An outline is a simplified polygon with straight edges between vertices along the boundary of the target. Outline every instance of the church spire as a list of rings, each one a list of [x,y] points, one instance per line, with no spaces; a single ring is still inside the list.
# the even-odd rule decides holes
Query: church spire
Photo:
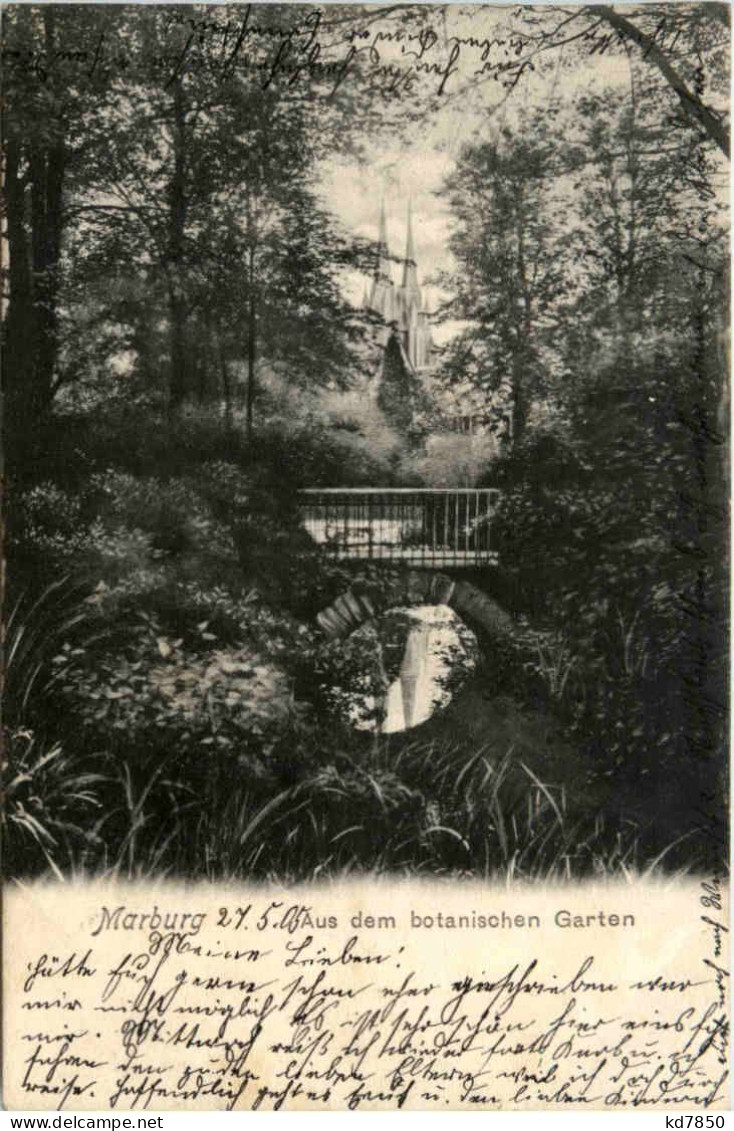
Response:
[[[414,247],[412,225],[412,200],[409,200],[408,205],[407,239],[406,252],[406,260],[415,263],[416,261]]]
[[[418,292],[417,268],[414,245],[412,225],[412,202],[409,200],[408,207],[407,232],[406,250],[403,268],[403,272],[402,285],[404,289],[413,292]]]
[[[379,238],[378,240],[381,250],[387,251],[387,230],[384,195],[383,194],[381,205],[379,231]]]
[[[375,273],[375,278],[385,280],[392,282],[392,274],[390,266],[389,253],[387,237],[387,230],[384,195],[381,205],[379,229],[378,248],[378,258]]]
[[[394,320],[395,291],[388,247],[384,196],[383,196],[380,213],[377,259],[368,304],[368,308],[381,315],[386,324]]]

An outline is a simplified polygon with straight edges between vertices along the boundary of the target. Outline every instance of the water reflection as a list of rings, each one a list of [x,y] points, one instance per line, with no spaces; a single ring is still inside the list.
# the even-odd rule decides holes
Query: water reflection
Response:
[[[478,652],[476,637],[453,611],[445,606],[421,606],[413,608],[394,609],[359,629],[351,637],[353,643],[364,642],[364,669],[351,685],[340,689],[340,698],[349,721],[358,729],[392,733],[408,730],[427,720],[437,710],[446,706],[466,678],[476,667]]]

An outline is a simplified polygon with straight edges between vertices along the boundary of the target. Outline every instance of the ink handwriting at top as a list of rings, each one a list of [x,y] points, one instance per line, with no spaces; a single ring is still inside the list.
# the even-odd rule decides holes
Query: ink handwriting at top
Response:
[[[514,962],[483,947],[479,966],[446,952],[443,961],[397,935],[386,944],[373,932],[348,932],[338,927],[336,916],[317,912],[326,929],[308,927],[318,914],[311,906],[255,899],[238,914],[199,911],[186,917],[156,910],[152,921],[193,925],[193,929],[164,932],[143,927],[144,916],[123,907],[101,914],[105,926],[83,934],[69,953],[29,953],[18,988],[24,1055],[17,1084],[28,1106],[120,1108],[138,1110],[176,1106],[252,1110],[290,1107],[483,1109],[535,1107],[704,1107],[722,1100],[726,1071],[727,1014],[721,1003],[725,934],[721,885],[713,880],[701,891],[701,909],[710,944],[696,963],[653,968],[577,950],[554,962],[533,952],[527,939]],[[225,948],[225,931],[234,931],[241,945],[235,953]],[[248,937],[268,946],[246,947]]]
[[[321,8],[308,8],[303,15],[279,18],[269,11],[266,18],[250,3],[233,18],[230,9],[207,9],[204,15],[176,8],[162,11],[154,44],[135,49],[129,36],[118,36],[113,29],[103,29],[83,42],[58,46],[51,57],[42,46],[31,47],[6,41],[2,49],[11,98],[16,78],[29,77],[44,84],[52,74],[69,81],[99,84],[143,71],[166,90],[198,73],[212,76],[216,81],[229,81],[237,72],[247,76],[264,91],[274,87],[310,97],[333,98],[346,83],[391,99],[407,95],[430,98],[456,92],[458,81],[470,83],[479,78],[496,80],[503,88],[514,86],[525,71],[534,69],[522,36],[448,35],[421,21],[416,27],[397,28],[389,21],[370,20],[360,23],[359,16],[332,25]]]

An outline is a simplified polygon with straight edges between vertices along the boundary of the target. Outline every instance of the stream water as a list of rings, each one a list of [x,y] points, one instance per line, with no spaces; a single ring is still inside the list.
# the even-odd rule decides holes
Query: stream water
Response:
[[[414,727],[427,720],[436,711],[446,706],[465,679],[476,667],[478,648],[475,636],[452,610],[445,606],[420,606],[392,610],[357,631],[352,638],[364,640],[364,669],[352,687],[342,687],[341,696],[350,722],[358,729],[378,731],[385,734],[400,732]],[[373,693],[378,686],[383,694]]]

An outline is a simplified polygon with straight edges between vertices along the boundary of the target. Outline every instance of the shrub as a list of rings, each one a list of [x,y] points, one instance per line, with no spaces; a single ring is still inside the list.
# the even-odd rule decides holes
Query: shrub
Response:
[[[502,492],[496,528],[503,570],[516,603],[531,619],[546,641],[536,647],[536,670],[573,738],[608,785],[609,804],[632,811],[637,818],[656,808],[658,824],[691,826],[691,813],[711,807],[704,799],[720,776],[721,715],[717,720],[715,706],[703,719],[699,701],[723,704],[721,646],[712,629],[714,608],[723,608],[723,590],[712,541],[715,524],[709,502],[699,503],[713,519],[702,542],[690,527],[685,481],[692,468],[660,374],[654,376],[656,396],[645,396],[638,407],[643,429],[631,409],[641,398],[613,402],[619,430],[605,423],[606,435],[578,430],[576,441],[545,432],[529,433],[496,473]]]
[[[36,554],[50,556],[61,561],[70,559],[83,545],[85,533],[82,523],[82,507],[80,498],[71,494],[51,481],[44,481],[19,494],[15,502],[13,534],[16,542],[28,548],[32,547]]]
[[[174,750],[192,757],[206,757],[208,747],[214,746],[230,755],[237,764],[259,774],[265,767],[269,753],[294,708],[290,677],[272,657],[278,646],[272,641],[269,655],[258,652],[252,644],[215,648],[206,622],[200,622],[198,648],[167,636],[154,618],[141,615],[137,627],[130,627],[128,642],[124,649],[100,653],[65,645],[54,659],[57,669],[53,685],[65,708],[87,733],[86,745],[102,745],[133,761],[137,747],[164,752]]]
[[[374,624],[366,624],[346,639],[326,642],[314,649],[310,655],[311,677],[310,691],[319,708],[321,716],[332,724],[350,724],[361,730],[377,730],[384,719],[384,699],[390,677],[385,669],[380,633]]]

